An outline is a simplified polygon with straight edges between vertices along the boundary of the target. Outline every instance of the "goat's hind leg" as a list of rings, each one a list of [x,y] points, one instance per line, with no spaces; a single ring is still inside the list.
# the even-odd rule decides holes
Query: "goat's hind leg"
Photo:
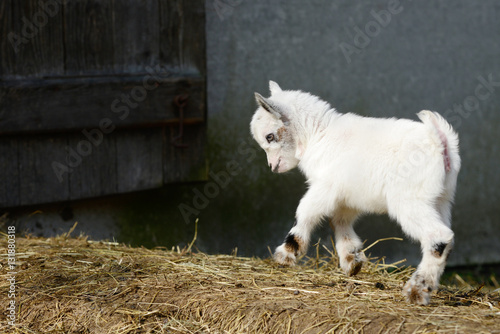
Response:
[[[437,289],[439,285],[439,280],[444,270],[447,258],[453,246],[454,235],[447,222],[443,220],[442,214],[433,208],[428,207],[412,210],[412,217],[407,216],[402,218],[400,222],[404,231],[410,236],[420,241],[423,255],[422,260],[414,273],[404,287],[403,292],[409,302],[421,305],[427,305],[430,300],[430,296],[432,291]]]
[[[364,254],[361,250],[363,245],[361,241],[354,231],[353,224],[358,215],[357,211],[345,208],[343,209],[337,209],[334,213],[330,222],[330,225],[335,232],[336,248],[339,258],[340,266],[341,268],[347,276],[352,276],[357,274],[361,270],[363,263],[367,260]]]

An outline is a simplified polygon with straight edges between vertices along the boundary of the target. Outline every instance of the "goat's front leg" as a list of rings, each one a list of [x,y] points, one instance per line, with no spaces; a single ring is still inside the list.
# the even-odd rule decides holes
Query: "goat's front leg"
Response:
[[[318,188],[311,187],[301,200],[297,209],[295,224],[286,237],[284,243],[277,248],[274,255],[276,262],[283,265],[294,265],[298,257],[306,253],[310,238],[311,233],[325,215],[331,211],[333,199],[327,197],[325,191]]]

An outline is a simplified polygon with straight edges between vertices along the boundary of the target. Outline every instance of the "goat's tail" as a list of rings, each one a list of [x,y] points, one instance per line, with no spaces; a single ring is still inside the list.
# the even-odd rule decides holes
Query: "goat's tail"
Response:
[[[441,141],[443,148],[443,156],[445,168],[447,172],[453,171],[457,174],[460,168],[459,143],[458,135],[451,126],[439,113],[426,110],[422,110],[417,115],[422,122],[432,128]]]

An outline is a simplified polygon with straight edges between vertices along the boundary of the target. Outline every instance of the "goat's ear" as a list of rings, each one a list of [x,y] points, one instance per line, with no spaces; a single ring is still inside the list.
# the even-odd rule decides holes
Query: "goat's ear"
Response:
[[[289,120],[284,111],[282,107],[278,106],[262,96],[258,93],[255,93],[256,100],[259,106],[260,106],[270,113],[276,118],[281,120],[285,125],[289,125]]]
[[[269,87],[271,95],[275,94],[276,93],[281,92],[282,90],[279,85],[275,82],[273,81],[269,81]]]

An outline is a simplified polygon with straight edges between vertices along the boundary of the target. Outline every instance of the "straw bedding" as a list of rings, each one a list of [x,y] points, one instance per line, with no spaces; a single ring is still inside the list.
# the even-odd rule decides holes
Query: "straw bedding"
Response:
[[[133,248],[115,243],[93,242],[84,237],[73,238],[64,235],[50,239],[17,237],[16,244],[17,272],[16,276],[17,298],[17,319],[14,327],[8,325],[6,319],[8,283],[6,279],[6,256],[1,256],[0,305],[3,314],[0,320],[0,332],[7,333],[452,333],[500,333],[500,297],[497,291],[486,293],[479,288],[466,291],[444,286],[434,295],[430,306],[422,307],[407,304],[401,294],[402,285],[412,272],[410,268],[387,271],[392,267],[373,260],[354,278],[345,277],[340,271],[331,247],[329,256],[322,258],[317,245],[317,257],[303,259],[301,264],[292,268],[279,267],[269,259],[247,258],[229,255],[209,255],[192,251],[192,245],[182,250]],[[4,250],[7,244],[2,235],[0,245]]]

